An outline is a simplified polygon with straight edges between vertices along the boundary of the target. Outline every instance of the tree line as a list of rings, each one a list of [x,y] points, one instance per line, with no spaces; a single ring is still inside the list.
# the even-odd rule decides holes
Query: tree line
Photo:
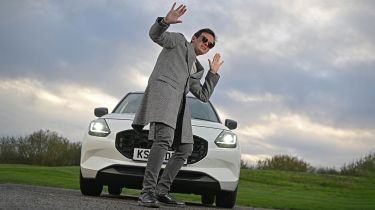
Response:
[[[63,166],[80,165],[81,142],[72,142],[54,132],[47,130],[40,130],[24,137],[0,137],[0,163],[41,165],[52,166]],[[278,155],[258,161],[255,165],[250,166],[243,160],[241,160],[241,168],[246,168],[262,170],[277,170],[303,172],[311,172],[325,174],[353,175],[358,176],[375,176],[375,152],[373,152],[351,163],[345,165],[338,170],[334,168],[317,168],[313,167],[302,159],[288,155]]]
[[[357,160],[350,163],[344,164],[338,171],[334,168],[317,168],[312,166],[308,163],[302,159],[293,156],[287,155],[276,155],[272,157],[257,161],[255,165],[250,166],[243,160],[241,160],[241,168],[246,168],[264,170],[277,170],[288,171],[305,172],[309,172],[323,174],[347,175],[354,176],[368,176],[375,177],[375,151]]]
[[[71,142],[66,138],[60,136],[55,132],[47,130],[40,130],[24,137],[0,137],[0,163],[21,164],[41,165],[52,166],[62,166],[79,165],[80,161],[81,142]]]

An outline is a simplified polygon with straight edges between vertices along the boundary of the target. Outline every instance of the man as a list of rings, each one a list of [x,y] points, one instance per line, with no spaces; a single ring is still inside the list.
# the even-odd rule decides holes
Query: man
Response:
[[[149,156],[145,172],[142,191],[138,201],[140,205],[151,207],[158,207],[160,203],[172,205],[184,205],[184,202],[178,201],[168,194],[172,183],[175,177],[193,150],[193,138],[189,106],[186,105],[186,95],[189,91],[200,100],[206,102],[208,101],[219,79],[218,71],[223,62],[220,58],[220,54],[216,53],[212,60],[208,59],[210,68],[207,74],[203,86],[200,82],[204,72],[203,67],[195,57],[206,54],[215,44],[215,35],[213,31],[209,29],[202,29],[196,32],[189,43],[182,34],[168,32],[166,31],[171,24],[181,23],[180,17],[188,10],[184,4],[175,9],[175,2],[171,9],[164,18],[159,17],[150,29],[149,34],[151,39],[163,48],[157,60],[156,64],[150,77],[143,98],[132,125],[136,132],[140,132],[144,126],[150,122],[149,139],[154,141]],[[175,152],[169,160],[161,177],[159,182],[157,182],[159,174],[165,155],[172,143],[174,144]]]

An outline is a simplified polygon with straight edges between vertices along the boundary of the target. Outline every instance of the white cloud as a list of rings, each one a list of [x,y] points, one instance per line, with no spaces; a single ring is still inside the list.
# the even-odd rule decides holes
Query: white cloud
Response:
[[[48,87],[44,86],[40,81],[25,78],[23,79],[19,79],[11,80],[13,79],[0,80],[0,88],[1,92],[7,92],[11,95],[15,96],[19,96],[21,94],[26,98],[36,98],[37,101],[41,103],[51,104],[59,107],[67,107],[74,110],[79,111],[86,109],[88,104],[94,104],[97,106],[101,106],[114,107],[118,100],[112,96],[107,95],[103,92],[92,87],[85,87],[80,85],[74,84],[58,84],[52,88],[57,91],[48,91]]]
[[[241,102],[269,102],[269,103],[273,102],[277,102],[281,101],[282,96],[278,96],[270,93],[266,93],[257,95],[254,95],[246,94],[238,90],[231,90],[226,93],[226,95],[234,101]]]
[[[323,2],[307,1],[294,1],[290,2],[280,1],[260,1],[256,2],[238,2],[223,6],[220,13],[227,17],[231,23],[230,28],[238,28],[233,39],[233,33],[224,34],[225,43],[223,43],[226,52],[254,55],[262,55],[257,58],[266,60],[270,57],[281,57],[285,58],[298,55],[311,45],[314,47],[315,40],[309,40],[311,35],[319,38],[320,34],[335,33],[338,28],[336,28],[337,20],[342,14],[342,8],[334,4],[327,4]]]
[[[347,67],[347,65],[359,64],[364,63],[371,63],[375,62],[375,47],[372,43],[368,43],[364,42],[356,44],[353,43],[352,46],[343,46],[343,47],[336,50],[335,55],[332,62],[335,66],[340,67]],[[359,39],[354,39],[357,40]]]
[[[0,104],[1,116],[2,119],[0,133],[8,135],[22,135],[26,132],[32,132],[44,128],[60,132],[61,134],[70,139],[76,141],[81,137],[85,127],[93,117],[93,111],[95,107],[107,107],[112,110],[118,101],[118,99],[103,92],[93,87],[82,86],[77,84],[61,84],[59,83],[48,86],[39,81],[25,78],[23,79],[0,79],[0,96],[7,99]]]
[[[135,90],[141,91],[145,90],[146,87],[148,82],[149,75],[143,74],[143,71],[139,69],[136,67],[132,67],[126,72],[122,74],[123,78],[123,80],[128,82],[129,83],[128,88],[129,86],[131,87]],[[130,78],[132,79],[129,79]]]
[[[254,138],[261,139],[266,139],[271,136],[276,135],[280,132],[283,132],[287,130],[291,130],[296,132],[303,133],[303,135],[309,136],[324,137],[328,139],[349,140],[371,139],[375,137],[375,130],[369,130],[349,129],[337,128],[330,126],[311,121],[312,120],[308,118],[297,114],[287,114],[279,115],[275,114],[271,114],[266,116],[263,116],[260,123],[253,125],[244,127],[244,128],[238,131],[242,135]]]
[[[356,155],[359,157],[372,149],[375,149],[373,140],[375,136],[375,130],[367,129],[362,129],[338,128],[320,123],[301,115],[289,113],[282,114],[272,114],[262,117],[260,121],[238,128],[237,132],[241,141],[246,145],[253,145],[243,148],[243,157],[248,158],[250,162],[254,159],[259,159],[263,158],[265,154],[272,156],[278,154],[289,154],[301,157],[306,157],[310,163],[317,164],[325,163],[326,165],[339,167],[351,160],[347,158],[344,154]],[[314,157],[310,156],[310,153],[315,153]],[[256,151],[252,148],[257,147]]]

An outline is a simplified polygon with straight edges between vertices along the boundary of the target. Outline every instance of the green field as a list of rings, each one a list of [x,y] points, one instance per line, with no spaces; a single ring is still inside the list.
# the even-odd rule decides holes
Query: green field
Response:
[[[241,178],[238,190],[237,205],[264,208],[297,209],[375,209],[375,179],[370,177],[361,177],[330,175],[307,173],[243,169],[241,172]],[[0,183],[15,183],[75,189],[79,189],[79,166],[65,167],[51,167],[22,165],[0,164]],[[187,200],[198,201],[201,197],[194,195],[174,194],[180,199]],[[136,195],[140,192],[136,190],[123,190],[124,194]]]

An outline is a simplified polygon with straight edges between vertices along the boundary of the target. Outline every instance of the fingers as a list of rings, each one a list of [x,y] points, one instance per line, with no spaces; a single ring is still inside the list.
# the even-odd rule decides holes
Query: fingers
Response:
[[[180,16],[182,16],[187,10],[186,6],[184,5],[181,11],[180,12]]]
[[[219,70],[221,67],[221,65],[225,62],[221,60],[221,55],[218,53],[216,53],[211,61],[211,59],[208,59],[209,64],[210,68],[210,72],[213,72],[211,73],[216,74]]]
[[[225,62],[221,60],[221,55],[218,53],[216,53],[213,58],[212,61],[209,59],[209,63],[210,67],[212,63],[213,64],[220,66],[219,67]]]
[[[182,16],[187,10],[186,5],[180,4],[182,5],[179,5],[175,10],[174,8],[176,4],[176,3],[175,1],[170,11],[172,12],[176,12],[179,16]]]
[[[182,3],[175,11],[177,12],[179,16],[182,16],[186,11],[187,10],[186,5],[182,5]]]
[[[176,4],[176,2],[174,2],[172,7],[170,11],[173,11]]]
[[[182,4],[180,5],[179,6],[176,10],[177,11],[181,10],[182,7],[184,7],[186,6]],[[174,2],[174,4],[175,4],[175,3]]]
[[[219,62],[219,61],[221,57],[222,56],[218,53],[216,53],[213,58],[213,61],[218,62]]]

